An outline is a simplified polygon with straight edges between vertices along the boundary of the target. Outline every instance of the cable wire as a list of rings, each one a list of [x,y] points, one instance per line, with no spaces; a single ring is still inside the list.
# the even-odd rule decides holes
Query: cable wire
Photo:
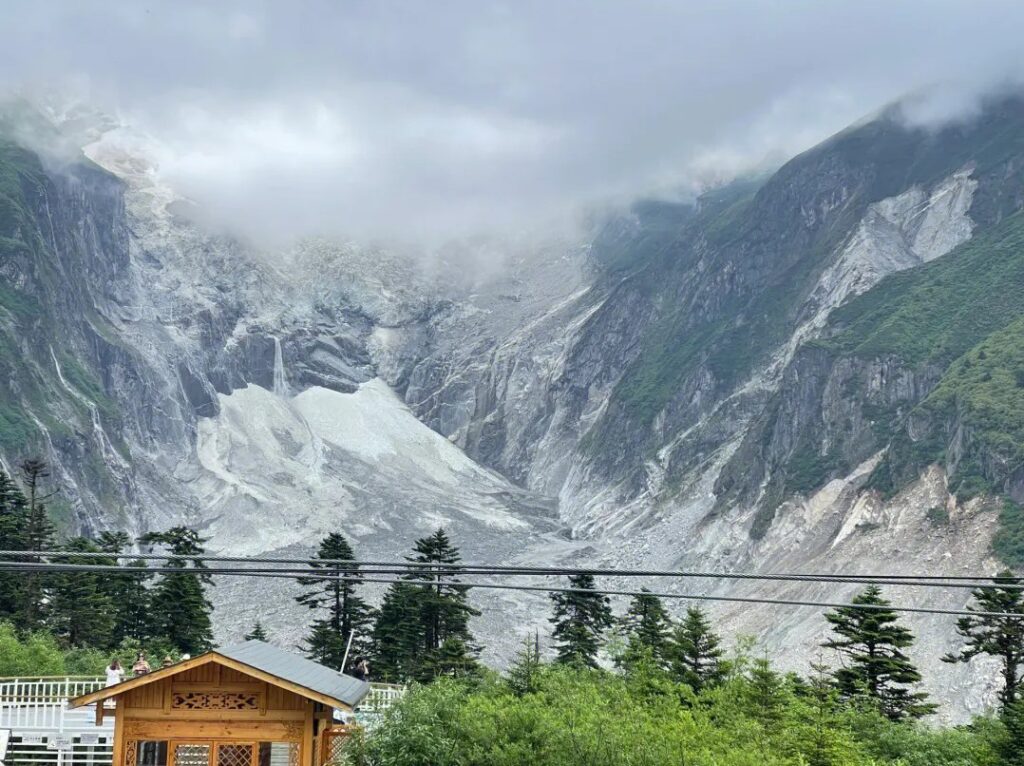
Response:
[[[402,583],[419,586],[436,586],[440,584],[450,587],[491,589],[556,593],[569,593],[623,596],[653,596],[657,598],[722,602],[766,604],[836,609],[851,608],[872,611],[892,610],[898,612],[1024,620],[1024,613],[983,611],[971,609],[960,610],[920,607],[795,600],[755,597],[726,596],[609,589],[562,588],[549,586],[514,585],[493,583],[427,580],[396,578],[387,579],[362,577],[357,580],[352,577],[314,574],[316,580],[390,584]],[[129,575],[145,577],[155,573],[238,576],[278,578],[297,580],[299,576],[270,570],[230,570],[220,571],[204,568],[154,568],[106,566],[43,564],[47,569],[21,569],[0,567],[0,571],[119,571]],[[445,572],[437,572],[438,576],[452,576]]]
[[[928,575],[849,575],[788,573],[774,574],[597,568],[545,567],[478,564],[446,564],[415,562],[374,561],[356,562],[351,560],[307,558],[267,558],[219,556],[207,554],[197,555],[151,554],[115,554],[106,552],[57,551],[0,551],[0,557],[35,558],[41,557],[161,560],[216,561],[243,563],[283,563],[327,566],[338,569],[348,566],[354,571],[391,573],[400,568],[401,573],[416,568],[474,574],[545,575],[570,575],[587,574],[597,576],[632,577],[671,577],[701,579],[719,579],[870,584],[930,587],[979,588],[1003,588],[1011,590],[1024,590],[1024,583],[1018,578],[979,577]],[[374,566],[388,569],[374,570]]]

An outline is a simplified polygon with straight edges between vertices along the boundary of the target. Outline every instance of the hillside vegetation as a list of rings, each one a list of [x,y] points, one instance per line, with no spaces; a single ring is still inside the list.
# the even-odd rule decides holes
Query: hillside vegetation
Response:
[[[892,441],[890,452],[871,480],[874,486],[892,492],[911,480],[929,463],[944,464],[950,472],[952,490],[964,499],[989,491],[1001,492],[1008,479],[1024,465],[1024,221],[1024,214],[1017,213],[944,257],[923,267],[894,275],[833,313],[833,322],[843,329],[820,344],[839,355],[868,359],[891,358],[908,368],[936,367],[942,371],[938,384],[904,419],[891,419],[891,413],[877,413],[881,436]]]
[[[1002,724],[993,719],[978,719],[971,727],[937,730],[915,724],[893,723],[866,708],[839,705],[824,685],[777,674],[765,662],[742,660],[725,684],[698,694],[648,668],[620,677],[605,672],[542,668],[525,694],[507,680],[492,678],[468,681],[442,680],[413,690],[369,740],[358,740],[349,747],[346,760],[353,766],[460,766],[474,764],[493,766],[606,766],[663,766],[670,763],[698,766],[863,766],[889,764],[904,766],[996,766],[1005,736]]]

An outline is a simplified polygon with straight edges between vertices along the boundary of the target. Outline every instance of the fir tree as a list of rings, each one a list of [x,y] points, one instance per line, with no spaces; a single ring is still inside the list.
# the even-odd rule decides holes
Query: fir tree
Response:
[[[554,627],[552,634],[556,643],[557,663],[583,667],[597,667],[597,657],[604,631],[613,624],[613,620],[608,597],[595,591],[594,576],[586,573],[569,576],[570,591],[552,593],[551,598],[554,605],[554,613],[550,621]]]
[[[151,601],[152,617],[149,632],[151,636],[166,639],[180,653],[199,654],[212,646],[211,605],[206,596],[205,588],[212,584],[208,573],[202,571],[206,567],[198,560],[189,561],[184,557],[200,555],[205,552],[203,545],[206,541],[190,528],[179,526],[163,532],[145,534],[139,541],[144,544],[160,544],[169,548],[170,554],[166,566],[181,571],[165,573],[153,589]]]
[[[669,661],[669,652],[672,625],[670,617],[661,600],[643,588],[643,593],[633,597],[626,613],[620,621],[621,630],[628,642],[624,658],[627,665],[637,658],[641,653],[648,654],[659,667],[666,667]]]
[[[415,598],[420,651],[417,674],[418,680],[428,680],[456,661],[466,664],[470,663],[477,652],[469,627],[469,618],[480,613],[468,604],[468,587],[460,584],[456,573],[461,557],[458,548],[453,545],[442,527],[434,533],[415,542],[413,556],[407,556],[406,560],[416,565],[406,579],[427,581],[431,584],[417,586]],[[457,660],[452,654],[456,647],[461,647],[465,655]],[[457,641],[450,642],[442,658],[441,647],[452,639]]]
[[[245,634],[244,639],[246,641],[258,641],[265,642],[268,640],[267,635],[260,621],[257,619],[249,633]]]
[[[1001,718],[1006,731],[1005,737],[998,745],[999,762],[1000,766],[1024,766],[1024,700],[1019,700],[1004,707]]]
[[[344,659],[346,644],[340,633],[336,631],[327,619],[314,620],[311,625],[302,648],[308,658],[322,665],[339,669]]]
[[[839,706],[837,692],[831,681],[829,668],[820,661],[811,663],[812,674],[809,683],[805,684],[801,681],[798,693],[804,694],[810,707],[807,761],[808,766],[836,766],[849,760],[841,733],[843,725],[837,712]]]
[[[56,491],[44,493],[42,487],[43,481],[51,476],[46,462],[39,458],[31,458],[23,461],[20,465],[28,505],[24,541],[27,549],[31,551],[43,551],[52,549],[54,543],[55,529],[46,512],[45,501],[56,495]]]
[[[535,633],[534,637],[528,637],[524,640],[523,647],[508,670],[507,683],[512,692],[518,696],[523,696],[534,692],[539,689],[540,672],[542,667],[539,644],[539,635]]]
[[[351,656],[360,655],[369,650],[371,643],[370,628],[373,618],[372,608],[356,593],[363,577],[353,570],[358,568],[354,553],[346,538],[339,533],[331,533],[322,540],[318,550],[308,566],[317,574],[298,578],[298,583],[309,589],[296,598],[297,602],[315,610],[326,610],[326,616],[314,621],[306,638],[305,650],[310,658],[337,670],[343,670],[342,665],[351,636]],[[337,560],[345,563],[326,563]]]
[[[907,718],[917,718],[933,713],[937,706],[927,702],[927,693],[913,692],[909,687],[920,682],[920,674],[903,651],[914,643],[913,633],[898,623],[898,614],[889,608],[890,602],[883,598],[879,586],[871,585],[853,599],[852,604],[873,608],[841,607],[824,615],[838,636],[823,643],[824,647],[837,650],[849,662],[848,666],[837,669],[832,676],[839,692],[844,700],[864,696],[874,701],[884,715],[895,721]]]
[[[371,651],[372,669],[375,675],[389,681],[405,681],[415,676],[422,654],[419,621],[418,598],[420,592],[417,587],[405,582],[395,582],[389,586],[378,611],[372,634],[373,642]]]
[[[27,458],[19,465],[27,501],[26,513],[22,535],[24,548],[29,551],[50,551],[54,545],[55,529],[47,514],[45,502],[57,492],[44,493],[42,484],[50,475],[47,463],[39,458]],[[43,627],[49,598],[48,588],[53,579],[51,574],[26,572],[22,578],[21,585],[22,613],[19,620],[20,626],[26,630],[36,630]],[[38,563],[42,560],[38,557],[27,557],[26,561]]]
[[[113,606],[104,584],[105,575],[92,572],[62,572],[52,575],[50,593],[50,627],[53,633],[70,647],[111,648],[114,625]],[[69,540],[63,547],[68,551],[89,552],[100,552],[99,548],[93,541],[80,537]],[[54,557],[54,563],[80,563],[77,559],[66,557]]]
[[[441,676],[458,677],[463,677],[476,674],[479,670],[479,665],[472,652],[463,639],[456,636],[450,636],[443,641],[437,652],[428,658],[428,665],[421,670],[421,675],[426,678],[436,678]]]
[[[770,726],[778,724],[781,719],[787,701],[785,684],[781,675],[773,669],[767,655],[752,661],[747,680],[747,698],[753,715],[765,725]]]
[[[982,654],[998,658],[1001,664],[1003,687],[1000,691],[1000,700],[1005,709],[1021,700],[1024,680],[1024,592],[1009,586],[1018,586],[1024,583],[1024,579],[1015,577],[1010,570],[1003,570],[993,580],[995,586],[987,586],[973,591],[974,603],[967,607],[968,611],[1001,613],[1012,615],[1007,617],[966,616],[957,621],[957,632],[966,642],[959,654],[950,654],[942,658],[947,662],[967,662]]]
[[[150,638],[149,631],[153,615],[150,595],[145,582],[152,576],[144,573],[147,568],[145,560],[136,559],[127,563],[127,568],[134,571],[130,574],[113,573],[105,577],[103,582],[113,608],[113,628],[112,643],[119,646],[126,638],[142,642]],[[105,563],[117,564],[130,545],[131,539],[125,532],[104,532],[98,538],[99,549],[111,555],[109,559],[96,560]]]
[[[26,551],[25,532],[27,517],[27,501],[19,486],[0,468],[0,546],[0,550]],[[20,621],[25,611],[24,601],[25,593],[22,574],[15,572],[2,572],[0,576],[0,620],[8,620],[20,627]]]
[[[690,686],[694,691],[698,693],[708,686],[716,684],[722,679],[724,673],[720,638],[713,632],[709,621],[704,612],[698,607],[692,607],[687,610],[685,618],[673,631],[672,640],[669,650],[670,668],[675,679]]]

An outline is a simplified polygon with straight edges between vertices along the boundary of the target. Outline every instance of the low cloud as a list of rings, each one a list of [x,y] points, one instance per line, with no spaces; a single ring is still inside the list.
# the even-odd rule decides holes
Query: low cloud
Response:
[[[970,114],[980,94],[1019,77],[1019,29],[1024,28],[1024,4],[994,0],[981,9],[975,4],[937,0],[874,1],[692,2],[568,0],[561,2],[455,0],[440,3],[352,2],[139,3],[8,0],[0,11],[8,35],[0,56],[7,88],[76,90],[153,137],[151,149],[162,174],[215,220],[270,244],[304,234],[431,241],[485,232],[520,232],[566,223],[582,211],[647,195],[682,196],[718,180],[789,156],[907,93],[918,94],[909,118],[925,125]]]

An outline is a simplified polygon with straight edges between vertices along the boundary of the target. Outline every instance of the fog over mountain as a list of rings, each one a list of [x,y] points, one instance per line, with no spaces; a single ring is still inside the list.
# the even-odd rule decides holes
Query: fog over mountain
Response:
[[[0,84],[35,91],[57,88],[117,114],[155,139],[160,171],[178,191],[200,202],[212,220],[264,241],[311,234],[437,242],[470,234],[567,229],[584,210],[628,203],[640,195],[686,198],[739,172],[776,165],[888,102],[928,89],[918,114],[932,120],[971,112],[978,94],[1021,75],[1016,32],[1024,18],[1019,2],[989,2],[985,14],[961,2],[602,2],[305,3],[297,6],[275,2],[33,3],[13,1],[0,10],[5,28],[16,30],[0,51]]]

